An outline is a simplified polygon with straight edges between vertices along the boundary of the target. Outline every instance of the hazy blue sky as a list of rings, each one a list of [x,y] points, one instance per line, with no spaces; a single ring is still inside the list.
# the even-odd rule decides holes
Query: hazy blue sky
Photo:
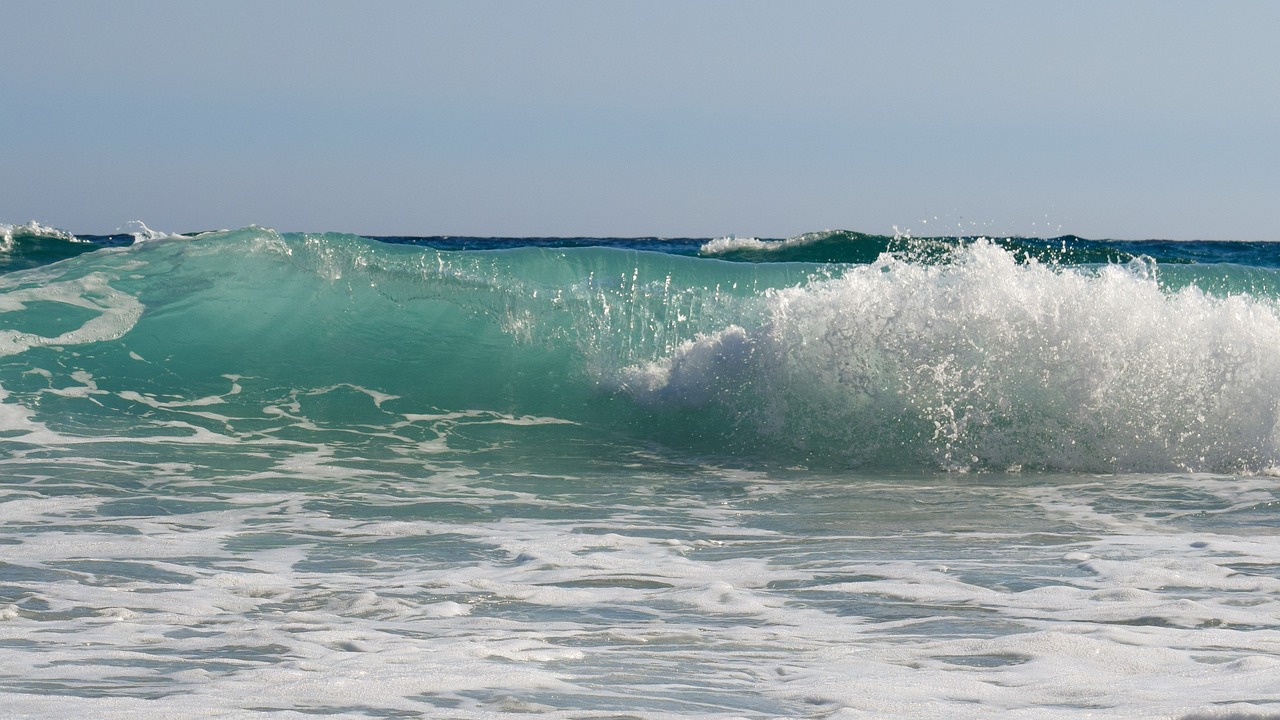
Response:
[[[1280,240],[1280,3],[1274,2],[503,2],[79,2],[0,0],[4,37],[0,73],[0,222],[32,220],[78,232],[107,232],[134,218],[170,231],[263,225],[285,230],[337,230],[372,234],[784,236],[828,228],[1050,235]]]

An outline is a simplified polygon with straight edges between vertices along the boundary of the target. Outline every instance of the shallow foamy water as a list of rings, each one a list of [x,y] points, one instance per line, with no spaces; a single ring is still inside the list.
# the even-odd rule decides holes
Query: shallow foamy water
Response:
[[[576,475],[506,471],[500,451],[488,468],[441,463],[401,474],[315,451],[292,455],[275,448],[234,474],[183,463],[114,463],[69,457],[8,459],[0,512],[0,687],[10,716],[427,717],[488,717],[514,712],[561,717],[957,717],[1006,716],[1181,717],[1280,710],[1280,518],[1273,478],[1191,475],[1072,476],[1008,475],[854,476],[798,470],[755,472],[635,458]]]

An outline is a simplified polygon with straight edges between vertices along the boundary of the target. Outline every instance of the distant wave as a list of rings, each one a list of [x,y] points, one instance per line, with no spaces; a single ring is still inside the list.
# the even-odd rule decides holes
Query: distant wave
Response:
[[[952,259],[954,250],[981,241],[995,244],[1011,252],[1021,261],[1034,260],[1059,264],[1080,264],[1126,262],[1141,254],[1112,242],[1086,240],[1072,235],[1045,239],[1039,238],[956,236],[926,237],[873,235],[843,230],[828,230],[809,233],[781,240],[767,240],[733,237],[716,239],[706,243],[700,249],[700,255],[722,259],[755,262],[851,263],[862,264],[874,262],[884,253],[893,253],[920,262],[944,262]]]
[[[1133,240],[1095,240],[1069,235],[1047,238],[961,236],[920,237],[875,235],[843,230],[826,230],[779,240],[731,237],[713,239],[699,246],[699,254],[705,257],[746,262],[872,263],[884,253],[891,253],[920,262],[946,262],[952,258],[955,249],[981,241],[998,245],[1023,262],[1032,260],[1057,265],[1077,265],[1125,263],[1139,257],[1148,257],[1162,264],[1194,264],[1229,263],[1260,267],[1280,267],[1280,244],[1263,242]]]
[[[0,272],[40,266],[96,249],[96,245],[80,238],[69,232],[32,221],[27,223],[13,225],[0,223]]]
[[[70,232],[43,225],[34,220],[23,224],[8,224],[0,223],[0,252],[8,252],[12,250],[15,242],[22,239],[58,240],[68,242],[79,242],[78,238]]]
[[[782,240],[765,240],[754,238],[729,237],[714,239],[702,245],[700,249],[700,255],[722,259],[761,262],[842,262],[863,263],[872,262],[882,253],[887,251],[893,246],[895,238],[841,230],[829,230],[808,233]]]

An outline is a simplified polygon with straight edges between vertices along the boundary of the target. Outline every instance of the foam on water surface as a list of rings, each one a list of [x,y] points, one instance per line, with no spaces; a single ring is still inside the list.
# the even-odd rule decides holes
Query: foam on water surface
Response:
[[[1052,467],[1088,470],[1173,469],[1262,470],[1280,462],[1277,396],[1268,389],[1280,386],[1280,319],[1274,299],[1212,295],[1193,285],[1170,292],[1145,263],[1066,272],[1036,263],[1020,264],[1004,249],[980,241],[958,254],[953,265],[922,265],[890,257],[795,287],[766,291],[760,321],[748,330],[736,325],[688,340],[667,356],[625,369],[619,382],[645,404],[719,408],[771,445],[801,454],[875,465],[918,452],[913,465],[933,459],[944,467]]]
[[[851,267],[729,262],[614,248],[536,247],[462,252],[251,229],[113,247],[0,277],[0,330],[13,340],[0,365],[0,704],[11,717],[495,717],[519,714],[557,718],[1258,717],[1280,714],[1280,498],[1276,482],[1277,310],[1271,291],[1242,289],[1269,271],[1222,268],[1178,274],[1159,264],[1063,267],[1024,261],[997,244],[968,242],[941,263],[892,255]]]
[[[1181,716],[1226,705],[1263,711],[1280,701],[1274,684],[1280,607],[1276,525],[1242,525],[1236,517],[1279,502],[1269,478],[1146,475],[1089,480],[1067,476],[853,478],[802,472],[749,472],[695,465],[548,477],[467,467],[431,454],[429,472],[360,471],[320,448],[297,458],[274,452],[263,470],[228,477],[208,466],[106,467],[71,457],[5,461],[5,563],[0,571],[2,681],[8,704],[32,714],[165,715],[216,711],[286,717],[301,712],[489,717],[515,707],[550,717],[821,717],[1018,715]]]

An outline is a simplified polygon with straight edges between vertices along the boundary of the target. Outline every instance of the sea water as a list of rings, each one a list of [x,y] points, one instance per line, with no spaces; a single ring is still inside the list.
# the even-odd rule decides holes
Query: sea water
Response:
[[[377,238],[250,229],[181,235],[146,231],[83,238],[34,224],[0,227],[0,710],[5,717],[857,718],[911,717],[1280,718],[1280,251],[1265,243],[1102,242],[1079,239],[890,238],[832,231],[783,240]]]

